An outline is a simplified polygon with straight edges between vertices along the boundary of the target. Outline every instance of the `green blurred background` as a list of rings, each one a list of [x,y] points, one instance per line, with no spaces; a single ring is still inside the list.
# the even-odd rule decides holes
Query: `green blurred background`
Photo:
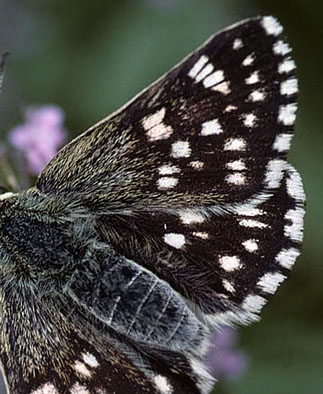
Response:
[[[0,51],[11,51],[1,102],[1,142],[5,141],[7,131],[21,121],[21,113],[26,106],[56,103],[66,111],[66,125],[72,137],[76,135],[120,106],[148,84],[165,72],[217,30],[246,17],[262,14],[276,15],[284,26],[289,41],[293,48],[300,82],[300,91],[298,119],[290,160],[300,171],[304,179],[308,200],[303,254],[296,264],[291,279],[284,284],[263,312],[261,322],[241,330],[240,347],[249,353],[250,361],[248,370],[238,382],[218,385],[217,393],[248,394],[323,394],[323,264],[322,260],[323,222],[321,203],[323,195],[323,110],[322,106],[323,84],[323,2],[299,0],[288,1],[250,0],[128,0],[110,1],[88,0],[77,1],[47,0],[19,1],[0,1]]]

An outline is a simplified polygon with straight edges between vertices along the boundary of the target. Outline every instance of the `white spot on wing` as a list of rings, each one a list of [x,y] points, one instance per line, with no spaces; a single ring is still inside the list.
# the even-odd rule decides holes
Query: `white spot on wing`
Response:
[[[231,183],[229,184],[241,185],[245,184],[246,179],[244,175],[240,173],[233,173],[235,174],[230,174],[225,178],[226,182]]]
[[[178,183],[178,179],[173,177],[162,177],[157,180],[158,185],[158,188],[161,189],[170,189],[175,187]]]
[[[77,382],[72,386],[71,390],[70,388],[70,393],[73,394],[90,394],[90,391],[84,386]]]
[[[243,66],[247,66],[251,65],[254,61],[255,60],[254,55],[255,54],[251,54],[249,55],[243,60],[242,64]]]
[[[239,221],[239,225],[240,225],[244,227],[257,228],[264,228],[268,227],[268,225],[259,221],[254,220],[250,219],[243,219]]]
[[[225,95],[228,95],[231,91],[229,86],[230,86],[229,82],[227,81],[223,81],[225,82],[220,83],[215,86],[212,87],[212,90],[215,91],[216,91]]]
[[[243,216],[254,216],[263,215],[263,211],[250,205],[243,205],[245,206],[237,207],[235,210],[236,213]]]
[[[301,242],[303,239],[303,220],[305,212],[303,208],[299,207],[294,208],[296,209],[291,209],[287,211],[285,215],[285,219],[291,222],[291,224],[286,224],[284,228],[284,234],[292,240],[296,242]]]
[[[241,267],[241,264],[240,259],[236,256],[222,256],[219,258],[219,262],[221,266],[225,271],[230,272],[235,270]]]
[[[244,117],[244,121],[243,122],[246,127],[254,127],[256,122],[257,117],[252,113],[248,114],[247,113]]]
[[[173,132],[172,126],[168,126],[162,123],[163,120],[166,112],[165,108],[162,108],[154,114],[151,115],[143,119],[142,123],[145,130],[146,130],[147,136],[150,141],[155,141],[163,139],[167,139]]]
[[[300,251],[295,248],[291,247],[293,248],[286,249],[282,249],[278,254],[275,259],[277,263],[278,263],[283,267],[289,269],[291,269],[300,253]]]
[[[287,192],[289,196],[296,200],[298,202],[304,202],[305,200],[305,196],[304,189],[303,187],[301,178],[298,172],[290,166],[289,165],[289,169],[287,181]]]
[[[268,301],[262,297],[258,295],[248,295],[245,299],[242,305],[242,308],[253,313],[257,313],[260,312],[260,311],[266,303]]]
[[[194,237],[195,236],[203,239],[208,239],[209,237],[208,233],[204,232],[194,232],[192,233]]]
[[[225,112],[231,112],[238,109],[237,107],[232,105],[228,105],[225,109],[224,113]]]
[[[32,391],[31,394],[59,394],[57,389],[55,388],[54,384],[53,384],[49,382],[46,383],[37,389]]]
[[[283,134],[278,134],[275,139],[275,141],[273,145],[273,149],[277,150],[279,152],[284,152],[289,150],[291,142],[292,136],[292,134],[282,133]]]
[[[191,149],[188,141],[178,141],[174,143],[173,142],[171,149],[171,155],[175,158],[186,158],[190,156],[191,154]]]
[[[295,78],[291,78],[284,81],[282,82],[280,86],[280,91],[282,95],[292,95],[298,92],[298,86],[297,79]]]
[[[169,137],[173,132],[173,130],[171,126],[167,126],[163,124],[161,124],[153,128],[147,132],[148,139],[151,141],[155,141],[169,138]]]
[[[197,170],[201,170],[203,168],[204,164],[203,162],[199,161],[193,161],[188,164],[194,169]]]
[[[283,175],[283,170],[284,172],[286,166],[286,162],[283,160],[277,159],[273,159],[267,164],[265,178],[265,184],[266,184],[268,188],[272,188],[274,189],[278,188],[281,182]]]
[[[222,284],[224,288],[224,289],[231,293],[234,293],[235,291],[235,289],[232,283],[226,279],[224,279],[222,280]]]
[[[199,58],[199,59],[194,65],[188,74],[191,78],[195,78],[196,76],[201,70],[208,61],[209,60],[207,56],[203,55]]]
[[[95,356],[88,352],[87,353],[83,353],[83,359],[86,364],[93,368],[97,368],[99,365],[99,364]]]
[[[247,169],[246,168],[246,166],[243,160],[241,159],[233,161],[225,164],[228,169],[238,171]]]
[[[167,109],[163,108],[161,109],[155,113],[144,118],[142,122],[143,126],[146,130],[148,130],[154,127],[162,122],[164,118],[166,110]]]
[[[161,165],[158,170],[160,175],[170,175],[181,172],[180,171],[180,170],[177,166],[173,165]]]
[[[252,253],[258,250],[258,245],[256,240],[254,239],[250,239],[243,242],[242,243],[242,244],[247,251]]]
[[[169,233],[168,233],[164,235],[164,241],[169,245],[177,249],[178,249],[182,248],[185,244],[185,238],[183,234]]]
[[[246,143],[244,139],[240,138],[231,138],[227,140],[224,146],[224,150],[235,151],[240,151],[245,150],[246,146]]]
[[[295,64],[294,60],[290,59],[286,59],[281,63],[279,64],[278,68],[278,72],[282,74],[283,73],[288,73],[296,68],[296,64]]]
[[[289,125],[293,125],[295,121],[296,117],[297,106],[296,103],[291,103],[293,104],[289,104],[280,106],[278,118],[278,121],[283,124],[287,126]]]
[[[87,368],[85,364],[79,361],[76,361],[74,365],[74,369],[79,373],[85,377],[89,378],[90,376],[91,378],[91,371]]]
[[[186,211],[181,211],[179,214],[180,219],[184,225],[185,224],[188,225],[194,223],[201,223],[205,221],[205,217],[201,214],[193,211],[188,210]]]
[[[251,93],[250,92],[249,99],[253,102],[263,101],[265,98],[265,93],[261,91],[257,90],[256,90]]]
[[[233,49],[236,50],[241,49],[243,47],[243,43],[241,39],[238,38],[234,40],[233,45]]]
[[[292,51],[288,44],[284,42],[281,39],[274,44],[273,49],[274,53],[278,55],[285,55]]]
[[[150,142],[151,141],[155,141],[169,138],[169,137],[173,132],[173,130],[171,126],[167,126],[162,123],[158,125],[147,131],[147,136]]]
[[[214,67],[211,63],[208,63],[203,69],[195,78],[196,82],[199,82],[205,78],[213,71]]]
[[[155,385],[160,392],[162,394],[173,394],[173,388],[167,379],[167,378],[161,375],[157,375],[154,377],[154,381]]]
[[[203,83],[206,88],[210,87],[223,81],[224,79],[224,74],[222,70],[217,70],[206,78],[204,79]]]
[[[206,136],[216,134],[220,134],[224,131],[223,130],[218,120],[219,119],[212,119],[214,120],[207,121],[202,124],[202,128],[201,133],[202,136]]]
[[[267,16],[262,18],[262,25],[268,35],[274,35],[276,36],[282,33],[283,29],[283,28],[276,18],[275,18],[271,16]]]
[[[285,276],[280,273],[276,272],[274,273],[267,273],[263,275],[257,283],[257,286],[263,290],[263,291],[271,294],[275,293],[275,292],[279,286],[286,278],[286,276]]]
[[[260,72],[256,71],[252,73],[249,77],[245,79],[246,84],[254,84],[258,82],[259,82],[259,73]]]

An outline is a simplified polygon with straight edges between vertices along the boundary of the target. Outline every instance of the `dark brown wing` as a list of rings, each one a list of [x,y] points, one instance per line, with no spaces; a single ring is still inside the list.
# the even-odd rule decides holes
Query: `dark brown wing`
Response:
[[[229,203],[242,202],[258,193],[277,188],[282,180],[286,156],[292,134],[295,117],[297,83],[295,77],[295,64],[289,56],[290,49],[281,36],[281,27],[273,17],[251,19],[234,26],[216,35],[167,74],[149,87],[118,111],[92,127],[61,150],[40,175],[36,185],[41,192],[78,202],[95,212],[120,212],[126,209],[144,208],[151,209],[200,206],[221,206]]]

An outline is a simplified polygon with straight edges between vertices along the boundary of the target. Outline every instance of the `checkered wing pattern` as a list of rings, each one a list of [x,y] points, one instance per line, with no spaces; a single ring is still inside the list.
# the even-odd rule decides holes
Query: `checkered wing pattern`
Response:
[[[282,27],[274,17],[259,17],[242,22],[217,34],[168,73],[150,86],[117,112],[95,125],[60,151],[39,177],[36,187],[42,194],[66,201],[71,208],[84,209],[95,221],[100,242],[106,243],[118,256],[118,275],[114,276],[102,271],[85,275],[81,283],[87,287],[78,292],[77,274],[67,286],[67,294],[109,328],[117,331],[148,357],[148,361],[137,362],[136,355],[132,360],[158,392],[179,394],[184,391],[165,369],[155,377],[160,368],[153,360],[157,360],[182,376],[186,376],[199,393],[208,393],[213,382],[199,363],[202,345],[192,333],[201,333],[207,338],[209,330],[222,324],[247,323],[258,318],[257,314],[287,275],[298,254],[302,236],[305,197],[300,176],[286,161],[295,123],[297,85],[294,62],[290,56],[290,49],[282,36]],[[95,299],[85,291],[115,284],[120,280],[120,285],[111,297],[105,291]],[[160,313],[153,318],[143,313],[148,302],[152,311]],[[92,272],[90,261],[84,267]],[[187,339],[187,346],[177,346]],[[167,315],[169,326],[162,322]],[[111,262],[111,257],[101,260]]]

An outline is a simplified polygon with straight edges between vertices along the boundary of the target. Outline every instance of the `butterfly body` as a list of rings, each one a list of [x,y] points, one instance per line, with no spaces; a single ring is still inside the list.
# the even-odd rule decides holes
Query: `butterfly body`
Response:
[[[295,118],[297,85],[289,47],[281,38],[282,27],[273,17],[261,17],[245,21],[218,34],[120,110],[91,128],[60,151],[39,176],[34,188],[20,194],[0,196],[0,230],[1,282],[0,293],[1,333],[0,354],[9,389],[13,393],[53,394],[122,393],[205,394],[210,392],[214,382],[203,364],[212,331],[224,325],[243,324],[258,320],[258,313],[288,274],[300,250],[305,197],[299,174],[286,160]]]
[[[6,361],[6,374],[11,386],[21,385],[18,376],[24,382],[18,392],[29,389],[25,382],[32,381],[41,374],[45,362],[47,368],[52,364],[52,370],[60,373],[60,381],[55,383],[55,377],[50,375],[51,382],[59,390],[64,391],[61,380],[65,380],[66,387],[75,385],[67,370],[59,369],[58,365],[74,364],[73,376],[78,362],[70,360],[71,354],[67,351],[73,333],[88,341],[95,331],[94,342],[97,349],[102,333],[101,323],[106,326],[104,335],[112,342],[123,343],[121,339],[113,336],[125,336],[130,344],[124,348],[137,359],[140,353],[136,348],[139,344],[148,350],[162,351],[176,354],[184,349],[193,355],[206,337],[207,330],[189,309],[178,294],[165,282],[133,262],[117,254],[108,243],[100,242],[100,236],[95,229],[95,218],[84,208],[72,208],[63,203],[41,195],[37,190],[31,189],[26,192],[14,195],[1,201],[1,249],[2,255],[1,296],[1,334],[8,346],[3,346],[2,359]],[[83,368],[79,367],[79,375],[87,378],[91,376],[90,366],[78,361]],[[103,354],[107,353],[106,337],[101,345]],[[144,388],[138,383],[137,393],[146,391],[149,387]],[[114,344],[111,360],[115,358]],[[148,392],[155,392],[153,385]],[[143,298],[149,298],[149,302],[143,302]]]

